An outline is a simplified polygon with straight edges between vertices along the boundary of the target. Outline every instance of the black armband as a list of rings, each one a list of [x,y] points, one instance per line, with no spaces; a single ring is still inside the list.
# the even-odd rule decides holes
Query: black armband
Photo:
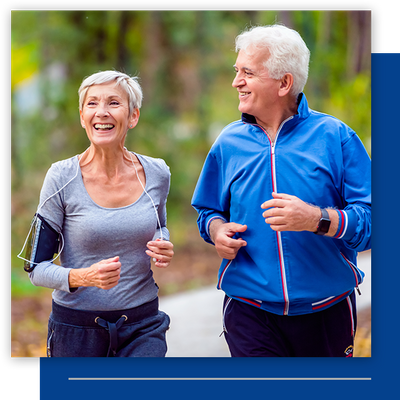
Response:
[[[59,249],[60,237],[59,233],[50,226],[40,214],[35,214],[32,224],[32,228],[28,240],[25,258],[24,269],[26,272],[30,272],[34,269],[36,265],[43,261],[49,260],[53,260]]]

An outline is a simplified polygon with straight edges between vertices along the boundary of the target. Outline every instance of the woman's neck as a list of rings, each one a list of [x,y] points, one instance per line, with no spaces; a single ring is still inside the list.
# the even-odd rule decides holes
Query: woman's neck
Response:
[[[127,172],[127,169],[130,169],[132,161],[128,152],[123,146],[111,149],[100,148],[92,144],[87,151],[81,156],[80,160],[81,170],[83,170],[87,173],[93,174],[111,179],[117,178]]]

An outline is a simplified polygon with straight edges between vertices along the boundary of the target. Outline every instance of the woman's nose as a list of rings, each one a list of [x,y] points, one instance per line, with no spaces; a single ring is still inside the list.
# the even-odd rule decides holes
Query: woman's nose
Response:
[[[102,105],[99,105],[97,108],[96,112],[96,116],[101,117],[105,117],[109,116],[109,112],[106,106]]]

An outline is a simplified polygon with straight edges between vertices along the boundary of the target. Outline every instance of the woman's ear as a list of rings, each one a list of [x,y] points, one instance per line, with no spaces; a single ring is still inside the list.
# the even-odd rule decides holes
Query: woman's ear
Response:
[[[85,124],[82,116],[82,110],[78,111],[80,112],[80,121],[82,128],[86,129],[85,128]]]
[[[140,115],[140,111],[139,108],[135,108],[137,109],[134,109],[131,116],[129,120],[129,125],[128,125],[130,129],[133,129],[137,124],[139,120]]]

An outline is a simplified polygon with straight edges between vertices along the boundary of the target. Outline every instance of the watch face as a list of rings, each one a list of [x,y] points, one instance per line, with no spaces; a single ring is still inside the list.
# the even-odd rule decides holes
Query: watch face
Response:
[[[319,232],[323,233],[327,233],[329,230],[330,225],[331,221],[322,218],[319,223],[318,230]]]

